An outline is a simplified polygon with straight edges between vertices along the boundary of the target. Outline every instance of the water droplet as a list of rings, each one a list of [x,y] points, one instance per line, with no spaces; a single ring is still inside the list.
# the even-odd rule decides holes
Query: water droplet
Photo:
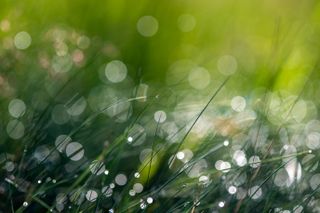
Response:
[[[140,34],[145,37],[150,37],[154,36],[157,33],[158,29],[158,24],[159,26],[157,19],[152,16],[144,16],[140,18],[137,23],[137,29]]]
[[[220,201],[218,204],[219,207],[222,208],[225,206],[225,202],[224,201]]]
[[[98,196],[97,192],[93,190],[88,190],[86,194],[86,199],[91,202],[97,201],[96,200]]]
[[[23,31],[18,33],[17,33],[14,38],[14,44],[17,49],[23,50],[28,48],[31,45],[32,39],[28,32]]]
[[[140,177],[140,173],[139,172],[135,172],[134,176],[135,178],[139,178]]]
[[[127,182],[127,177],[123,174],[118,174],[115,178],[116,185],[117,184],[120,186],[122,186],[126,184]]]
[[[22,117],[25,113],[26,109],[26,105],[25,104],[22,100],[18,99],[14,99],[10,101],[8,108],[9,112],[12,117],[17,118]]]
[[[105,74],[108,80],[114,83],[118,83],[122,81],[126,78],[127,74],[127,68],[125,64],[121,61],[117,60],[114,60],[110,62],[106,65],[105,72]]]
[[[237,188],[234,186],[229,186],[228,191],[230,194],[235,194],[237,192]]]
[[[166,119],[167,117],[165,112],[160,110],[160,111],[155,112],[154,115],[154,120],[158,123],[163,123]]]
[[[69,143],[66,147],[66,153],[67,157],[68,157],[73,161],[77,161],[81,159],[84,155],[84,151],[82,145],[80,143],[76,142],[71,142],[73,143]]]

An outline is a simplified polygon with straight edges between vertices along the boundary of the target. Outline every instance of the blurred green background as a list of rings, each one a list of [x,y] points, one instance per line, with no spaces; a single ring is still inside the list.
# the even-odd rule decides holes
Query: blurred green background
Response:
[[[184,59],[192,60],[196,64],[206,68],[210,72],[212,84],[220,81],[224,78],[217,70],[217,61],[223,55],[231,55],[235,57],[238,65],[236,75],[228,86],[233,89],[238,88],[245,92],[249,91],[253,88],[262,86],[288,90],[294,93],[299,92],[307,77],[317,62],[319,54],[320,12],[319,2],[311,0],[303,1],[294,0],[278,1],[274,0],[266,1],[240,1],[232,0],[222,1],[202,0],[198,1],[180,0],[149,1],[145,0],[131,1],[118,0],[114,1],[66,1],[62,0],[52,1],[41,1],[35,0],[19,1],[1,0],[0,19],[10,21],[10,29],[0,32],[0,39],[12,37],[19,31],[28,31],[32,38],[32,47],[25,51],[41,51],[41,47],[37,46],[43,38],[43,33],[50,28],[58,26],[74,29],[96,39],[103,41],[100,45],[108,45],[104,60],[120,59],[128,65],[130,74],[134,75],[140,68],[145,81],[154,81],[164,84],[167,78],[171,78],[168,69],[177,61]],[[154,36],[150,37],[141,36],[136,29],[139,18],[147,15],[153,16],[158,22],[158,30]],[[183,23],[179,25],[179,18],[187,14]],[[319,81],[311,81],[317,85]]]

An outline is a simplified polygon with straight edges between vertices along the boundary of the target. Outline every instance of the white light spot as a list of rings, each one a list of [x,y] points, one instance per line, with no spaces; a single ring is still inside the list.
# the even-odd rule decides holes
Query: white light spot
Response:
[[[306,144],[308,148],[313,150],[318,149],[320,148],[320,133],[318,132],[312,132],[307,135],[307,139]]]
[[[114,60],[110,62],[106,65],[105,72],[105,74],[108,80],[114,83],[118,83],[122,81],[126,78],[127,74],[127,68],[125,64],[121,61],[117,60]]]
[[[139,172],[135,172],[134,176],[135,178],[139,178],[140,177],[140,173]]]
[[[154,114],[154,120],[158,123],[163,123],[166,119],[167,117],[165,112],[160,110],[161,111],[156,111]]]
[[[26,49],[30,46],[32,41],[31,37],[28,32],[23,31],[18,33],[15,36],[14,40],[14,44],[16,48],[22,50]]]
[[[131,196],[135,196],[136,194],[137,193],[133,190],[129,190],[129,195]]]
[[[151,37],[155,35],[157,33],[158,29],[158,23],[157,19],[152,16],[144,16],[140,18],[137,23],[137,29],[140,34],[145,37]]]
[[[133,190],[137,193],[141,193],[143,190],[143,185],[140,183],[135,183],[133,186]]]
[[[236,150],[233,155],[233,160],[235,161],[237,165],[241,167],[247,164],[247,160],[245,154],[242,150]]]
[[[73,143],[69,143],[66,147],[66,153],[67,157],[68,157],[73,161],[77,161],[81,159],[84,155],[84,151],[82,145],[80,143],[76,142],[71,142]]]
[[[98,196],[97,192],[93,190],[88,190],[86,194],[86,198],[89,202],[93,202],[96,201],[96,200]]]
[[[188,77],[189,84],[194,88],[200,90],[205,89],[209,84],[211,80],[211,77],[209,73],[206,68],[200,67],[196,67],[192,69],[189,74]]]
[[[107,171],[106,169],[104,172],[105,175],[108,175],[109,173],[108,169]]]
[[[147,203],[150,204],[154,203],[153,202],[153,198],[152,197],[148,197],[147,199]]]
[[[23,202],[23,206],[26,207],[29,205],[28,202],[24,201],[26,202]]]
[[[225,202],[224,201],[220,201],[218,204],[219,207],[222,208],[225,206]]]
[[[235,194],[237,192],[237,188],[235,186],[231,186],[228,188],[228,192],[231,194]]]
[[[22,117],[24,114],[26,110],[26,106],[24,102],[22,100],[18,99],[14,99],[10,101],[8,108],[10,115],[16,118]]]
[[[122,186],[126,184],[127,182],[127,177],[123,174],[118,174],[115,178],[116,185],[117,184],[120,186]]]
[[[176,155],[179,160],[182,160],[185,156],[184,152],[180,151],[176,154]]]
[[[258,168],[260,166],[261,162],[260,158],[258,157],[260,156],[251,156],[249,159],[249,163],[250,167],[254,168]]]
[[[229,141],[227,140],[226,139],[223,143],[224,146],[228,146],[229,145]]]
[[[233,97],[231,101],[231,107],[234,111],[238,112],[242,112],[244,110],[246,106],[246,102],[245,98],[244,98],[240,96],[235,96],[237,97]]]
[[[128,143],[130,143],[134,140],[133,139],[130,135],[127,139]]]

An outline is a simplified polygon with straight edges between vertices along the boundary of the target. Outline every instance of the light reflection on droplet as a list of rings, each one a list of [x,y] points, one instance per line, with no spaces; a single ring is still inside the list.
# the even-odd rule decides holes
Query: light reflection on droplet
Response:
[[[165,112],[160,110],[161,111],[156,111],[154,114],[154,120],[158,123],[163,123],[166,119],[167,117]]]
[[[67,157],[68,157],[73,161],[77,161],[81,159],[84,155],[84,151],[82,145],[80,143],[76,142],[71,142],[73,143],[69,143],[66,147],[66,153]]]
[[[106,187],[103,187],[101,191],[103,195],[105,195],[107,197],[111,197],[113,193],[113,189],[109,186],[104,186]]]
[[[228,188],[228,192],[231,194],[235,194],[237,192],[237,188],[235,186],[231,186]]]
[[[28,202],[24,201],[26,202],[23,202],[23,206],[26,207],[29,205]]]
[[[184,152],[180,151],[176,154],[177,158],[177,159],[182,160],[185,156]]]
[[[122,61],[118,60],[113,60],[106,65],[105,70],[105,74],[108,80],[114,83],[118,83],[123,81],[126,78],[127,74],[127,68],[125,64]]]
[[[64,152],[67,145],[71,142],[71,138],[67,135],[60,135],[56,138],[55,143],[56,149],[60,152]]]
[[[23,116],[26,110],[26,106],[24,102],[22,100],[18,99],[14,99],[10,101],[8,108],[9,112],[12,117],[18,118]]]
[[[140,177],[140,173],[139,172],[135,172],[134,175],[135,178],[139,178]]]
[[[246,102],[245,98],[244,98],[240,96],[236,96],[232,98],[231,103],[231,107],[234,111],[238,112],[242,112],[245,108],[246,106]]]
[[[222,208],[225,206],[225,202],[224,201],[220,201],[218,204],[219,207]]]
[[[102,174],[105,170],[105,166],[103,162],[99,162],[98,160],[93,160],[89,167],[89,168],[92,174],[97,175],[98,175]]]
[[[32,39],[28,32],[23,31],[18,33],[17,33],[14,38],[14,43],[16,48],[22,50],[26,49],[31,45]]]
[[[150,204],[154,203],[153,202],[153,198],[152,197],[148,197],[147,199],[147,203]]]
[[[118,174],[115,178],[116,185],[117,184],[120,186],[122,186],[126,184],[127,183],[127,179],[126,175],[122,174]]]
[[[132,146],[137,146],[142,144],[146,139],[146,133],[144,127],[138,124],[134,124],[128,132],[128,136],[127,141],[128,143],[134,145]]]
[[[141,193],[143,190],[143,185],[140,183],[135,183],[133,186],[133,190],[137,193]]]
[[[97,192],[93,190],[88,190],[86,194],[86,198],[89,202],[93,202],[96,201],[96,200],[98,196]]]
[[[233,155],[233,159],[236,163],[237,165],[241,167],[246,165],[247,163],[247,161],[245,153],[241,150],[236,150]]]
[[[254,168],[258,168],[260,166],[261,162],[260,158],[258,157],[260,156],[252,156],[250,157],[248,162],[249,162],[250,167]]]
[[[140,18],[137,23],[137,29],[140,34],[145,37],[151,37],[155,35],[157,33],[159,24],[156,18],[152,16],[144,16]]]

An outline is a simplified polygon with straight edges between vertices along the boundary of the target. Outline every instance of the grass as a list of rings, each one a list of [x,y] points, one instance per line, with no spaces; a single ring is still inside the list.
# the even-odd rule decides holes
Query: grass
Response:
[[[238,3],[209,3],[203,0],[198,4],[187,3],[184,7],[173,9],[177,1],[165,2],[164,6],[155,7],[142,0],[138,6],[110,2],[104,3],[114,10],[104,15],[103,3],[97,3],[95,13],[89,12],[91,7],[80,1],[74,4],[64,3],[60,10],[38,3],[43,12],[30,12],[37,2],[29,0],[32,5],[17,4],[26,9],[18,18],[11,2],[5,1],[1,10],[6,16],[0,20],[0,91],[0,212],[173,212],[280,212],[284,213],[319,212],[319,162],[320,132],[318,91],[319,87],[317,32],[317,3],[310,0],[296,6],[289,4],[291,9],[301,6],[301,14],[283,11],[285,19],[270,14],[276,21],[261,14],[260,27],[251,21],[254,14],[267,12],[279,3],[265,3],[252,10],[248,2]],[[139,32],[154,27],[134,29],[135,25],[141,14],[148,15],[144,10],[152,14],[159,28],[154,37],[142,37],[150,32]],[[20,40],[15,37],[23,28],[31,34],[32,41]],[[190,18],[196,27],[188,32],[181,23],[183,18]],[[78,8],[74,13],[84,15],[79,20],[70,15],[71,6]],[[42,14],[40,26],[26,27]],[[107,16],[105,29],[90,25],[94,22],[101,23]],[[61,15],[62,24],[55,20],[54,10]],[[15,24],[18,19],[26,22],[25,28]],[[303,23],[308,23],[313,30],[304,30]],[[205,25],[210,20],[219,30]],[[272,30],[274,35],[262,38]],[[161,11],[168,11],[169,15],[165,17]],[[221,20],[210,14],[214,12]],[[256,27],[252,34],[250,26]],[[130,5],[131,10],[123,14]]]

